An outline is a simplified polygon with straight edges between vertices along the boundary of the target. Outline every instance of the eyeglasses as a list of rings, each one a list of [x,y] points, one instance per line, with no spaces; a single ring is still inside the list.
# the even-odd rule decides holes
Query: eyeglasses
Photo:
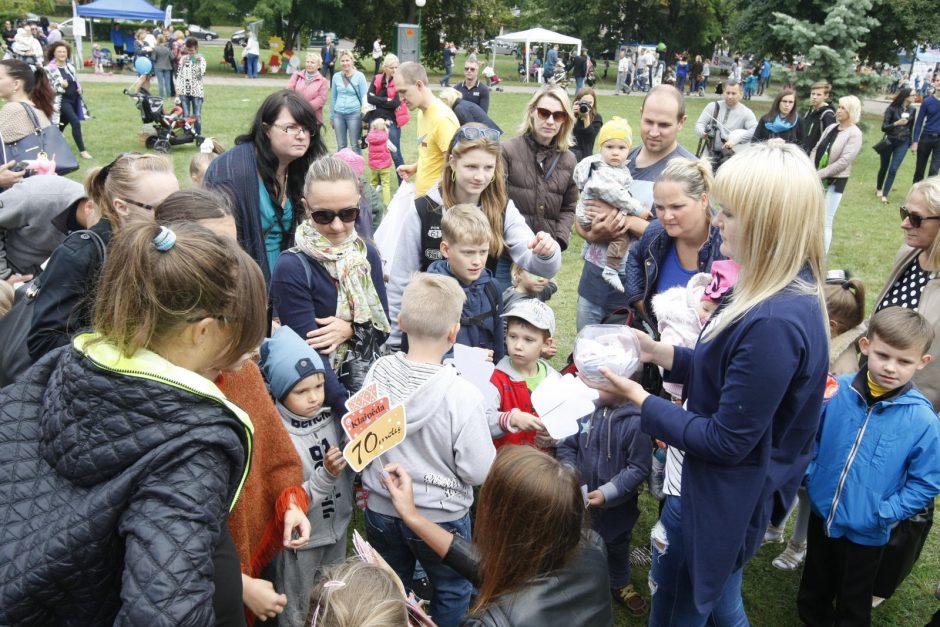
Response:
[[[287,125],[282,125],[275,123],[269,125],[276,128],[286,134],[292,135],[296,137],[310,135],[311,133],[310,129],[302,126],[293,124]]]
[[[539,118],[546,121],[550,116],[556,123],[560,124],[564,123],[568,118],[568,114],[564,111],[553,111],[540,107],[536,107],[536,112]]]
[[[907,218],[913,228],[919,228],[924,220],[940,220],[940,216],[926,216],[910,213],[906,206],[900,206],[900,215],[902,222]]]
[[[474,72],[478,71],[478,68],[476,67],[465,67],[464,70],[466,72]]]
[[[148,211],[155,211],[155,207],[151,205],[130,199],[126,199],[122,198],[121,200],[126,204],[133,205]]]
[[[355,222],[359,215],[360,209],[357,207],[351,207],[338,210],[339,211],[319,210],[311,211],[310,216],[315,223],[322,225],[326,225],[330,224],[338,217],[342,222],[347,223]]]
[[[498,130],[486,127],[466,126],[462,126],[456,132],[453,140],[453,144],[462,139],[473,141],[481,138],[498,143],[502,133]]]

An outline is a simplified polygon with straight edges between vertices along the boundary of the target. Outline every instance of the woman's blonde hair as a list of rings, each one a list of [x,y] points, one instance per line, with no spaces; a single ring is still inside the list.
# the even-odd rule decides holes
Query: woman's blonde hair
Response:
[[[490,243],[490,256],[499,257],[506,247],[504,236],[504,224],[508,193],[506,188],[504,159],[499,141],[491,139],[482,135],[475,139],[468,139],[458,130],[446,157],[441,182],[441,196],[445,208],[457,205],[456,178],[451,161],[457,160],[470,151],[480,149],[496,158],[493,181],[482,191],[480,198],[480,207],[489,222],[492,232]],[[479,123],[470,123],[461,128],[489,128]]]
[[[189,166],[189,175],[194,182],[201,185],[205,174],[211,162],[220,155],[224,153],[225,149],[218,141],[213,138],[208,138],[212,143],[212,151],[207,153],[201,151],[195,154],[191,159]]]
[[[389,63],[400,63],[398,56],[392,53],[387,53],[383,59],[381,68],[383,72]]]
[[[309,52],[306,56],[305,61],[314,60],[318,66],[322,66],[322,56],[317,52]]]
[[[404,588],[399,578],[387,565],[375,565],[352,559],[346,563],[326,568],[309,596],[310,605],[304,625],[320,627],[408,627],[408,615]]]
[[[573,143],[572,133],[575,120],[566,90],[556,85],[543,85],[533,96],[527,105],[523,119],[519,129],[520,134],[534,133],[532,117],[536,110],[539,101],[546,96],[551,97],[560,103],[566,114],[566,119],[555,137],[555,147],[558,152],[565,152]]]
[[[860,100],[853,95],[841,97],[838,101],[839,105],[845,108],[852,124],[857,124],[859,121],[861,116],[862,106]]]
[[[343,57],[348,56],[353,62],[354,68],[355,70],[355,58],[350,49],[344,49],[339,50],[337,54],[337,60],[341,60]]]
[[[824,196],[815,169],[807,156],[799,147],[792,144],[779,145],[755,144],[737,154],[723,164],[714,181],[713,194],[723,213],[732,216],[736,224],[736,241],[733,258],[740,266],[737,282],[727,307],[713,325],[707,327],[706,334],[713,337],[740,319],[756,306],[785,289],[815,296],[828,330],[824,291],[824,248],[823,244]],[[807,268],[812,276],[807,280],[801,279],[798,274]]]
[[[452,87],[445,88],[438,94],[438,98],[448,106],[448,107],[453,108],[456,102],[462,98],[462,94],[456,89]]]
[[[908,202],[914,194],[920,194],[923,198],[929,212],[935,216],[940,216],[940,175],[935,175],[915,183],[908,192],[906,198]],[[940,231],[930,246],[925,250],[927,259],[924,269],[931,272],[940,272]]]
[[[91,169],[85,179],[85,188],[87,197],[92,200],[97,211],[111,223],[113,230],[121,225],[122,219],[111,203],[116,199],[124,199],[135,198],[135,189],[140,177],[148,173],[174,174],[172,162],[164,156],[152,154],[128,153],[119,156],[109,165]]]
[[[711,215],[710,211],[711,190],[714,183],[711,166],[707,159],[694,159],[677,158],[670,161],[656,182],[657,186],[660,182],[673,182],[681,185],[685,195],[698,200],[705,196],[707,201],[705,211],[706,221],[710,221]]]

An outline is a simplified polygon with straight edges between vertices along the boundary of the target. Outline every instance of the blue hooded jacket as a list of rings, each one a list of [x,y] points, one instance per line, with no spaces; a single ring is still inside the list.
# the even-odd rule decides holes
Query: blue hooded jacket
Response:
[[[468,346],[494,350],[493,362],[498,363],[505,353],[504,346],[504,320],[499,317],[503,311],[501,294],[490,271],[484,268],[479,278],[470,285],[465,285],[458,280],[466,296],[461,318],[461,327],[455,343]],[[449,263],[446,259],[433,262],[428,268],[429,273],[445,275],[456,279],[451,271]]]
[[[807,485],[813,511],[824,520],[827,535],[834,538],[843,537],[857,544],[872,546],[886,545],[895,524],[912,516],[932,501],[940,491],[940,424],[930,402],[910,384],[888,399],[878,401],[869,406],[867,399],[867,368],[857,374],[838,377],[839,391],[824,408],[814,458],[807,471]]]

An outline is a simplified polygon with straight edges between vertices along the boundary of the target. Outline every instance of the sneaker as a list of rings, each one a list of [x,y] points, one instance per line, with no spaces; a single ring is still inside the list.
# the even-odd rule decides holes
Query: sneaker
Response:
[[[615,601],[625,607],[630,614],[637,617],[642,616],[647,612],[647,603],[636,591],[632,583],[617,589],[612,589],[611,593]]]
[[[806,543],[795,544],[790,541],[784,551],[772,561],[772,566],[780,570],[787,571],[792,571],[797,569],[801,565],[805,558],[806,552]]]

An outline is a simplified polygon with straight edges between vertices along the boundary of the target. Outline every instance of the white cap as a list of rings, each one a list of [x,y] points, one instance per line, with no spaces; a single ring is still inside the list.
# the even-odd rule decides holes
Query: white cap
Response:
[[[536,298],[526,298],[517,301],[505,312],[500,317],[513,317],[522,319],[539,329],[547,330],[551,336],[555,336],[555,318],[552,309],[544,303]]]

